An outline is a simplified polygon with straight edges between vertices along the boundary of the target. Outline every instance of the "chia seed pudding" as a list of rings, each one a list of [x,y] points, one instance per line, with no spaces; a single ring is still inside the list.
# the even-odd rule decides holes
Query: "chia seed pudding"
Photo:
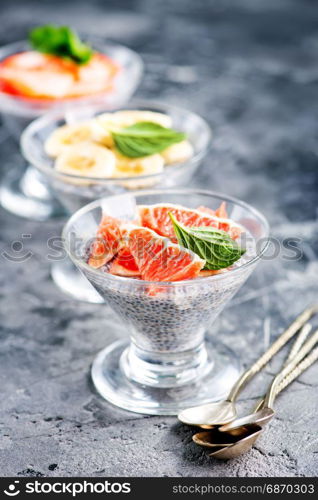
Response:
[[[171,285],[162,283],[150,285],[138,279],[131,278],[107,279],[107,267],[98,271],[83,270],[86,276],[109,305],[117,312],[129,329],[134,342],[143,350],[161,353],[174,352],[181,352],[193,349],[203,341],[206,328],[222,310],[224,306],[246,280],[254,268],[253,264],[240,272],[233,273],[226,270],[221,274],[209,278],[201,277],[185,282],[175,282]],[[251,236],[246,239],[248,243],[246,252],[241,259],[234,264],[232,268],[240,267],[255,255],[255,245],[254,240]],[[109,278],[115,278],[111,274]]]

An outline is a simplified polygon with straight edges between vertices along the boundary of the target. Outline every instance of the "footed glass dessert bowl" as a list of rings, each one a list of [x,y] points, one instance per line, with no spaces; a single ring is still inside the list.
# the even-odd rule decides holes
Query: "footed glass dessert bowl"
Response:
[[[41,175],[66,211],[71,214],[91,201],[102,197],[133,190],[165,186],[184,185],[189,181],[206,154],[210,143],[211,134],[209,126],[200,116],[187,110],[164,104],[147,101],[134,100],[122,108],[115,108],[109,111],[102,104],[69,111],[59,111],[48,114],[32,122],[22,134],[21,143],[23,155]],[[141,158],[127,158],[115,151],[108,135],[104,136],[103,132],[111,124],[132,124],[135,120],[140,123],[140,119],[148,121],[158,120],[155,125],[171,126],[186,136],[188,140],[173,145],[168,149],[169,155],[168,160],[165,151],[160,154],[154,154]],[[52,266],[52,276],[55,283],[66,293],[77,299],[97,303],[102,302],[100,297],[81,274],[77,272],[71,262],[59,261]],[[86,139],[87,130],[95,138],[97,133],[99,144],[90,142]],[[82,150],[86,168],[78,168],[81,159],[77,158]],[[71,147],[67,146],[68,153],[65,154],[64,141],[72,142]],[[93,164],[95,176],[90,175],[90,164]],[[83,141],[83,133],[86,140],[82,144],[76,140]],[[89,128],[94,121],[93,130]]]
[[[102,102],[105,109],[122,105],[131,97],[139,83],[141,78],[143,67],[141,59],[138,54],[126,47],[90,36],[89,41],[94,49],[118,66],[119,70],[112,82],[112,86],[103,92],[71,98],[41,99],[31,98],[12,91],[8,92],[6,82],[1,82],[1,70],[0,74],[0,111],[3,122],[11,135],[18,141],[22,132],[31,121],[49,111],[60,109],[67,110],[74,107],[86,106],[92,104]],[[21,217],[42,221],[52,217],[66,215],[63,207],[54,196],[46,179],[39,170],[30,165],[26,165],[22,161],[20,166],[12,169],[3,177],[0,188],[0,203],[7,210]],[[13,61],[15,57],[31,49],[26,40],[0,47],[0,70],[6,61]],[[49,80],[43,87],[44,92],[47,86],[54,89],[54,73],[51,73]],[[26,78],[27,65],[20,74]],[[40,81],[36,84],[39,91],[41,86]]]
[[[168,189],[121,194],[98,200],[82,208],[71,217],[63,231],[64,244],[71,259],[105,300],[125,323],[130,339],[113,343],[98,354],[92,365],[92,379],[97,390],[105,399],[122,408],[138,413],[174,415],[185,408],[218,400],[225,396],[239,375],[240,364],[235,354],[220,341],[221,333],[212,332],[205,341],[205,333],[208,328],[255,268],[267,246],[269,229],[265,218],[254,208],[241,201],[211,192],[191,189]],[[242,227],[244,232],[239,238],[245,249],[228,268],[215,271],[201,271],[205,261],[193,252],[147,228],[146,217],[143,227],[135,226],[137,211],[145,213],[143,207],[151,206],[151,213],[166,205],[180,221],[180,205],[200,216],[200,226],[204,223],[202,208],[198,212],[197,207],[207,207],[212,214],[219,207],[221,202],[226,202],[227,216],[231,221],[231,228]],[[107,237],[114,256],[118,248],[114,238],[109,238],[116,233],[112,221],[124,220],[123,230],[130,235],[129,246],[137,264],[137,272],[132,277],[134,266],[130,264],[125,266],[125,276],[115,275],[122,273],[115,256],[106,264],[110,254],[98,261],[98,241],[96,235]],[[142,241],[150,235],[155,243],[151,248],[130,243],[136,231],[142,234]],[[168,249],[175,257],[167,262],[163,257]],[[226,227],[228,219],[220,218],[222,227]],[[170,282],[166,278],[159,282],[160,276],[172,276]],[[151,275],[155,277],[151,281],[144,278]],[[227,259],[229,246],[224,253]],[[224,237],[224,230],[217,236]]]

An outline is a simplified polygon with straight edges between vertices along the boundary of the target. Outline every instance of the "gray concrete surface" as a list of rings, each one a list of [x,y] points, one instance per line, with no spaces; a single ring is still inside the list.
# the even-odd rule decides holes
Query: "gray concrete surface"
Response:
[[[146,62],[146,72],[137,96],[152,97],[188,107],[202,114],[214,129],[213,148],[193,182],[193,186],[203,186],[242,198],[264,212],[270,221],[273,235],[286,246],[286,238],[296,239],[299,257],[291,259],[292,251],[282,247],[277,258],[263,262],[220,317],[211,332],[236,349],[245,365],[251,362],[302,308],[317,299],[318,283],[317,197],[318,110],[317,87],[318,11],[313,1],[280,0],[166,1],[138,0],[117,2],[71,2],[25,2],[1,2],[1,43],[22,38],[30,25],[47,21],[71,23],[83,30],[98,33],[127,44],[139,51]],[[97,352],[113,339],[126,333],[103,306],[79,304],[61,294],[51,282],[46,244],[48,237],[59,233],[63,222],[37,223],[19,219],[1,210],[0,242],[2,251],[26,233],[33,236],[24,246],[34,254],[24,265],[9,263],[1,257],[0,287],[0,385],[1,389],[0,428],[0,474],[30,476],[124,476],[312,476],[318,473],[317,413],[318,409],[318,365],[313,367],[277,399],[277,415],[250,453],[227,463],[211,460],[191,440],[192,430],[177,423],[175,418],[147,417],[122,411],[104,401],[94,392],[89,375],[90,364]],[[248,409],[263,390],[282,360],[280,355],[243,394],[243,405]],[[16,146],[2,127],[0,131],[1,172],[21,161]]]

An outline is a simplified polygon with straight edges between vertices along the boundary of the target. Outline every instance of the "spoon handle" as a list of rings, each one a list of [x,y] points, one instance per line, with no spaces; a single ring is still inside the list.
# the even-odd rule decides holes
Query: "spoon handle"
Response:
[[[276,390],[275,395],[276,396],[298,377],[318,359],[318,348],[316,348],[307,356],[280,382]]]
[[[308,336],[312,329],[312,325],[310,323],[306,323],[301,329],[293,345],[285,362],[284,363],[283,367],[287,366],[289,363],[296,355],[299,351],[303,345]]]
[[[273,380],[265,397],[264,403],[264,407],[268,407],[272,408],[276,395],[276,390],[281,381],[295,368],[298,364],[313,348],[318,341],[318,329],[315,332],[303,346],[299,351],[287,365],[277,374]]]
[[[293,344],[288,356],[284,364],[283,363],[283,368],[288,365],[288,364],[295,356],[299,351],[311,330],[312,330],[312,326],[310,323],[306,323],[301,329],[294,343]],[[256,412],[260,410],[263,406],[264,402],[264,397],[259,400],[254,408],[254,412]],[[277,390],[276,395],[280,392],[277,387]],[[285,379],[281,382],[281,384],[283,383]]]
[[[239,393],[250,379],[254,377],[272,358],[307,322],[310,318],[318,312],[318,304],[315,305],[304,310],[277,339],[263,355],[248,369],[240,377],[232,388],[227,399],[229,401],[234,402]]]

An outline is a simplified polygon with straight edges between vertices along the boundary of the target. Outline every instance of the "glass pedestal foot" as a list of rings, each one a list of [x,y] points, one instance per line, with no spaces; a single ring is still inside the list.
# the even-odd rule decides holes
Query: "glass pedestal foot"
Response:
[[[91,372],[94,385],[101,396],[113,404],[122,408],[133,412],[154,415],[175,415],[185,408],[197,405],[220,400],[227,395],[240,373],[240,363],[237,355],[223,344],[207,339],[205,345],[208,355],[206,363],[208,369],[204,369],[201,377],[197,376],[190,382],[172,387],[159,387],[141,384],[126,376],[122,365],[126,363],[129,344],[129,340],[116,342],[107,347],[98,354],[93,363]]]
[[[58,201],[53,196],[40,173],[30,165],[24,172],[20,167],[9,171],[2,179],[0,190],[0,203],[6,210],[18,216],[29,219],[39,221],[44,221],[54,217],[61,217],[66,215],[65,211]]]

